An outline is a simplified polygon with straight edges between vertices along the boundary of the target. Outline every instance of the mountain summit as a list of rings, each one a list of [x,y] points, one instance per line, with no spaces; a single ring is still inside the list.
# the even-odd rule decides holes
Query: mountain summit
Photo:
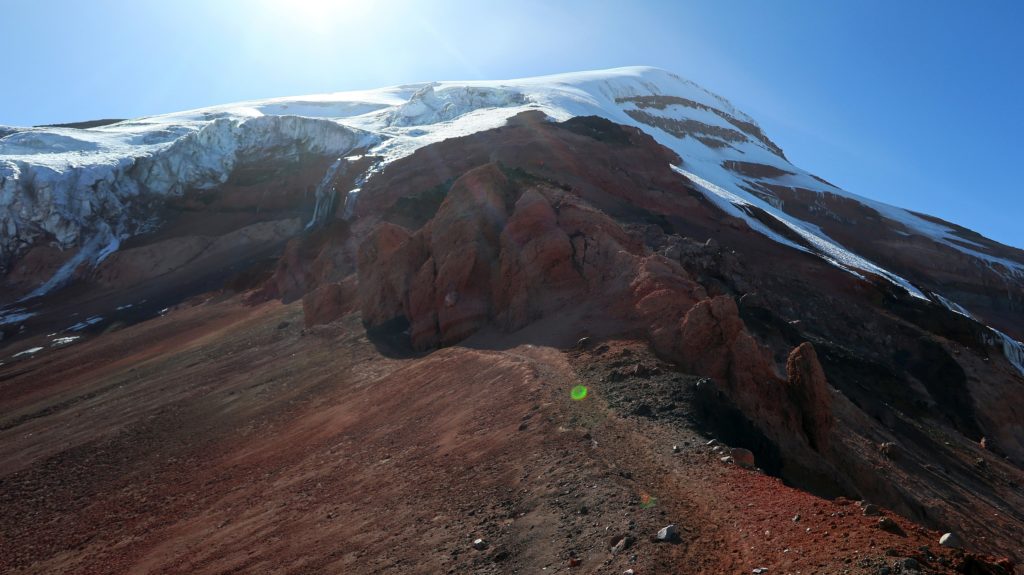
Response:
[[[47,541],[2,561],[23,571],[133,569],[138,556],[166,571],[285,570],[510,572],[554,564],[629,567],[630,545],[646,570],[814,569],[821,565],[882,567],[893,554],[937,572],[1002,573],[1022,558],[1024,344],[1024,253],[949,222],[851,194],[794,165],[752,118],[699,85],[657,68],[633,67],[511,80],[409,84],[373,90],[254,101],[80,127],[0,128],[0,350],[2,475],[5,541]],[[402,552],[362,539],[353,524],[381,534],[389,520],[358,497],[380,489],[388,512],[423,529],[399,529]],[[679,547],[641,540],[634,526],[656,530],[655,498],[693,540]],[[75,500],[109,508],[102,523],[127,521],[135,542],[114,548],[126,535],[104,526],[93,542]],[[62,460],[92,471],[98,460],[115,474],[77,479],[53,493],[33,487],[63,481]],[[317,516],[240,505],[235,491],[276,504],[308,506]],[[204,484],[223,483],[200,496],[169,462],[196,464]],[[254,565],[240,541],[259,535],[271,543]],[[316,534],[322,528],[359,552],[340,555]],[[424,474],[422,502],[403,494],[411,474]],[[212,550],[206,559],[171,561],[197,546]],[[598,532],[607,521],[619,521],[620,505],[635,522]],[[580,537],[565,548],[550,543],[563,529]],[[939,547],[938,534],[956,532],[958,549]],[[90,553],[67,555],[62,540],[76,541]],[[735,522],[761,543],[725,533]],[[468,552],[451,540],[480,534]],[[473,500],[460,507],[440,485]],[[171,515],[142,511],[167,503]],[[262,446],[253,429],[274,437]],[[701,541],[730,553],[707,553]]]

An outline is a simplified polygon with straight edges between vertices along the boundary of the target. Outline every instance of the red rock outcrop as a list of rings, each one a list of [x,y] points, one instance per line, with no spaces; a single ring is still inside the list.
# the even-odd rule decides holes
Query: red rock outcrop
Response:
[[[307,293],[302,299],[304,324],[307,328],[316,325],[329,323],[341,318],[357,307],[358,301],[357,283],[353,276],[341,283],[326,283]]]
[[[460,341],[487,323],[492,311],[492,282],[499,259],[499,237],[507,218],[506,202],[510,199],[512,189],[506,177],[497,166],[490,164],[472,170],[457,180],[429,226],[429,250],[434,259],[433,296],[439,333],[439,340],[442,345]],[[425,273],[418,279],[427,279]]]
[[[265,295],[270,298],[279,298],[286,302],[297,300],[306,293],[322,284],[339,282],[355,271],[355,258],[348,244],[349,230],[347,222],[335,221],[325,228],[321,228],[289,240],[286,245],[272,276],[264,287]]]
[[[360,306],[364,323],[371,326],[383,324],[396,318],[406,315],[409,290],[413,284],[411,280],[427,258],[426,247],[421,235],[417,235],[415,241],[411,241],[413,237],[408,230],[390,223],[382,223],[374,229],[370,236],[360,245],[358,253],[358,270],[360,286]]]
[[[789,396],[799,413],[803,430],[811,446],[819,451],[825,451],[829,446],[829,437],[834,423],[828,382],[812,344],[805,342],[793,350],[788,358],[786,366]]]
[[[832,420],[827,381],[810,344],[806,343],[792,350],[787,367],[788,381],[776,374],[770,351],[750,334],[732,297],[723,295],[700,301],[689,310],[682,322],[678,351],[674,355],[689,372],[714,378],[728,402],[738,408],[783,454],[782,473],[797,484],[830,492],[849,488],[847,478],[835,466],[836,460],[818,455],[827,447]]]
[[[582,285],[582,276],[573,266],[573,245],[567,233],[559,227],[558,215],[545,195],[538,188],[529,188],[521,194],[500,237],[501,254],[499,268],[500,281],[495,285],[494,300],[497,324],[508,330],[519,329],[559,304],[560,297]]]
[[[707,300],[707,294],[703,286],[693,281],[679,263],[659,255],[645,257],[640,265],[631,288],[635,311],[642,323],[647,326],[647,332],[656,351],[662,355],[671,357],[679,354],[682,343],[682,323],[679,318],[685,318],[687,313],[698,301]]]
[[[492,321],[505,330],[515,330],[571,301],[573,297],[593,289],[598,299],[613,293],[626,296],[647,249],[609,216],[568,192],[545,184],[512,182],[496,164],[488,164],[469,171],[456,181],[435,215],[416,233],[387,222],[378,223],[358,250],[363,319],[372,328],[402,316],[409,322],[412,345],[420,350],[458,342]],[[671,279],[682,267],[661,257],[662,281],[678,284],[679,295],[687,297],[700,286]],[[618,311],[630,316],[631,305]],[[649,315],[657,315],[651,304],[647,305]]]

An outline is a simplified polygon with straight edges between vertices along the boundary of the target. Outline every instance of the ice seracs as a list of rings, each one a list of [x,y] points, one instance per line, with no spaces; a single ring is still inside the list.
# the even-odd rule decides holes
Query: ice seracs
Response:
[[[0,274],[27,248],[39,242],[49,242],[61,248],[82,247],[76,266],[86,262],[97,263],[125,239],[148,229],[156,202],[167,196],[179,196],[189,189],[209,189],[225,182],[238,162],[308,153],[341,155],[376,142],[374,135],[328,120],[295,116],[262,116],[243,113],[238,115],[198,114],[203,118],[178,125],[161,124],[152,120],[124,126],[114,125],[80,131],[75,147],[64,134],[34,129],[32,142],[39,144],[28,151],[21,131],[0,139]],[[61,271],[32,294],[39,295],[62,284],[67,271]]]

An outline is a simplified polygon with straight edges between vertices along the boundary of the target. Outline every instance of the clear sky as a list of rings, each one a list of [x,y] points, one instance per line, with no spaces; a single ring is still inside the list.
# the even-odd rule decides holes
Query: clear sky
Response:
[[[1,0],[3,72],[0,76],[0,124],[21,125],[149,115],[247,99],[346,90],[428,80],[497,79],[630,65],[652,65],[674,71],[722,95],[756,119],[793,162],[855,193],[952,220],[1003,242],[1024,248],[1024,2],[994,0],[987,2],[859,0],[855,2],[736,0],[681,1],[471,0],[372,1],[282,0]]]

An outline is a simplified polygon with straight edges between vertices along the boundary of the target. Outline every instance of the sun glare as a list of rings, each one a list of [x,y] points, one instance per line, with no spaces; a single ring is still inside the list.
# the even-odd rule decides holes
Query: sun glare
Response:
[[[281,25],[308,32],[319,33],[339,32],[342,27],[355,25],[379,4],[370,0],[264,0],[265,13]]]

